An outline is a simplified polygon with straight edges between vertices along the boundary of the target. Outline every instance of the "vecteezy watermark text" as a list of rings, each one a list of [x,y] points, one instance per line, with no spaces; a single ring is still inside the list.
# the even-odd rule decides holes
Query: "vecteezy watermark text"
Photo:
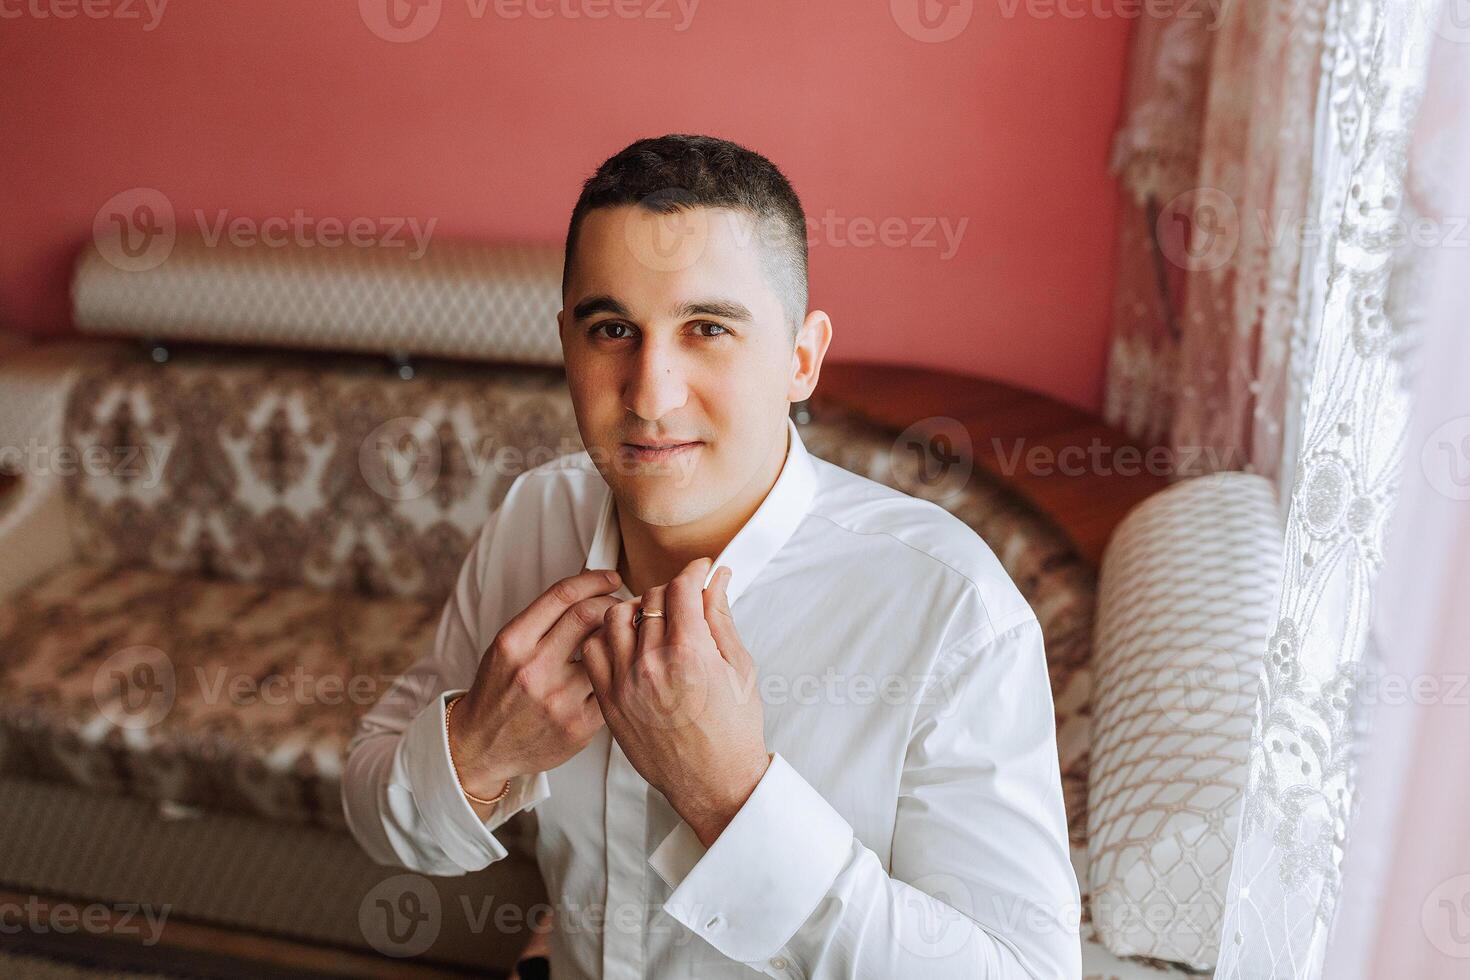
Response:
[[[503,21],[535,20],[544,21],[553,19],[598,21],[608,19],[637,20],[670,25],[675,32],[688,31],[701,0],[464,0],[465,13],[471,21],[479,22],[490,16]],[[443,0],[358,0],[359,13],[363,22],[375,36],[393,43],[410,43],[424,39],[437,28],[448,4]]]
[[[1095,437],[1085,446],[1079,444],[1058,448],[1045,445],[1027,445],[1025,438],[1013,440],[1009,445],[997,437],[991,441],[1000,472],[1008,477],[1022,471],[1033,476],[1135,476],[1145,473],[1155,476],[1194,475],[1244,468],[1245,461],[1242,452],[1208,446],[1152,446],[1146,449],[1131,445],[1110,445]]]
[[[83,933],[95,935],[140,936],[141,945],[152,946],[158,944],[171,907],[136,903],[107,903],[95,902],[86,904],[28,896],[22,901],[0,901],[0,935],[17,935],[23,933],[37,935],[54,933],[64,935]]]
[[[223,242],[238,248],[357,248],[404,249],[411,260],[421,259],[426,253],[439,219],[408,216],[315,216],[298,207],[287,214],[256,217],[236,214],[223,208],[210,212],[196,208],[192,213],[193,225],[206,247],[219,247]],[[180,232],[180,220],[170,199],[156,188],[138,187],[119,192],[107,201],[94,216],[93,238],[98,251],[107,262],[124,271],[141,272],[158,267],[171,256]]]
[[[140,21],[143,32],[151,32],[160,25],[169,0],[0,0],[0,20],[12,20],[24,18],[39,20],[71,20],[79,17],[93,20]]]

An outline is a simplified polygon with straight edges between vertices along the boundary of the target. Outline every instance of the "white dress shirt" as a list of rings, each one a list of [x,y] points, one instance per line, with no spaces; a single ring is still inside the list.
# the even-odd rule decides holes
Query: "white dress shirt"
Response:
[[[474,544],[443,612],[434,646],[364,718],[350,749],[342,793],[351,832],[374,860],[440,876],[479,870],[508,853],[493,831],[518,810],[535,807],[535,855],[556,913],[550,963],[554,980],[730,977],[1073,978],[1080,976],[1079,891],[1069,856],[1050,688],[1039,622],[988,546],[963,522],[941,509],[811,456],[791,424],[787,457],[772,491],[716,560],[734,572],[727,591],[736,625],[758,668],[770,767],[742,808],[709,849],[632,766],[605,728],[577,755],[551,771],[514,779],[509,796],[482,822],[461,793],[448,757],[444,702],[472,684],[480,657],[502,625],[561,577],[616,566],[621,542],[611,491],[584,451],[518,476]]]

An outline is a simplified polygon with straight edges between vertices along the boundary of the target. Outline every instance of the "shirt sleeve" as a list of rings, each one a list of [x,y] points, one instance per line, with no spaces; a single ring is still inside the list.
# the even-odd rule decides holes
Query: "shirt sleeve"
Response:
[[[432,875],[460,875],[482,868],[510,853],[492,832],[519,811],[530,808],[550,795],[546,774],[516,777],[507,796],[483,822],[464,796],[450,761],[445,715],[448,698],[466,691],[473,682],[483,649],[477,626],[484,563],[499,519],[499,509],[487,521],[474,543],[442,612],[432,651],[404,672],[363,718],[349,745],[341,795],[349,829],[368,855],[379,864],[400,866]]]
[[[1033,617],[952,658],[939,674],[938,702],[920,709],[911,731],[900,785],[890,869],[853,834],[850,824],[778,753],[743,808],[707,850],[685,822],[675,826],[648,861],[673,890],[663,909],[727,956],[771,976],[815,978],[862,977],[991,978],[1051,980],[1080,977],[1080,893],[1069,854],[1051,695],[1040,625]]]

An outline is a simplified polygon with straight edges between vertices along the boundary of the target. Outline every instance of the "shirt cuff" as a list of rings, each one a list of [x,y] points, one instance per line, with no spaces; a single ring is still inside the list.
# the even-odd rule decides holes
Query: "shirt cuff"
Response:
[[[649,857],[649,864],[673,890],[663,909],[732,960],[749,963],[767,959],[789,942],[832,886],[848,859],[853,837],[851,825],[776,752],[769,767],[746,802],[707,850],[686,822],[681,821]]]
[[[544,773],[513,778],[509,793],[483,822],[467,800],[452,767],[444,709],[449,698],[466,692],[458,690],[446,692],[432,701],[411,721],[399,745],[403,777],[429,830],[450,860],[467,871],[478,870],[508,855],[508,850],[490,833],[520,810],[532,807],[549,796],[549,781]]]

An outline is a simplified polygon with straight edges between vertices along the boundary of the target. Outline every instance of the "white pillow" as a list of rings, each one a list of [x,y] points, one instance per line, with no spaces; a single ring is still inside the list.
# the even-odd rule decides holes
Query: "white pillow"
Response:
[[[1107,547],[1101,570],[1093,662],[1095,679],[1092,763],[1089,785],[1088,842],[1092,918],[1099,938],[1114,954],[1155,957],[1202,970],[1214,968],[1253,727],[1256,687],[1279,595],[1283,538],[1273,486],[1260,476],[1231,471],[1183,481],[1143,502],[1119,525]]]

